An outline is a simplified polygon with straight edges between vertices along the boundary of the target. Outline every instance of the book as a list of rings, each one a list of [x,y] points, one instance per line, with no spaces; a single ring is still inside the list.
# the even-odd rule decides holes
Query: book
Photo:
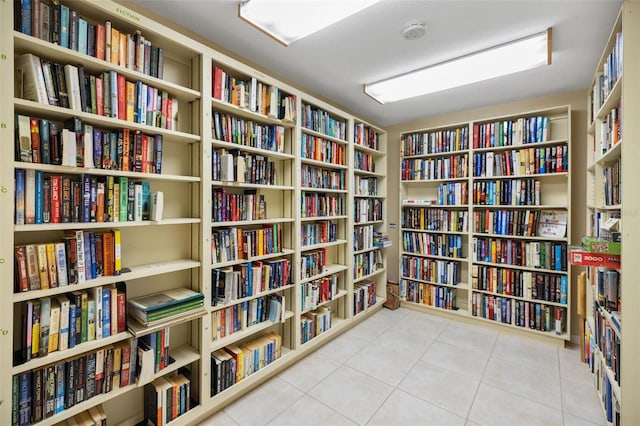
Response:
[[[183,303],[195,300],[199,300],[204,298],[203,294],[187,288],[176,288],[128,300],[128,306],[132,309],[147,313],[177,305]]]
[[[24,99],[29,100],[48,105],[49,99],[46,89],[40,58],[30,53],[26,53],[17,57],[15,63],[15,92],[18,97]]]

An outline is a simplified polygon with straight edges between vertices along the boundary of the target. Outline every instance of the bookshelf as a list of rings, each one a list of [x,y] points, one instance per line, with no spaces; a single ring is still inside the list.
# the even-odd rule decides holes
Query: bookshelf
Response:
[[[401,159],[400,218],[401,222],[400,295],[405,305],[422,309],[439,309],[565,340],[569,340],[569,266],[565,263],[570,239],[570,156],[570,108],[564,106],[403,133],[401,137]]]
[[[354,211],[352,224],[353,230],[352,254],[353,282],[353,315],[357,316],[366,312],[373,306],[383,303],[386,297],[387,265],[387,249],[388,244],[387,225],[387,185],[386,172],[387,168],[386,149],[387,138],[384,130],[358,119],[354,119],[353,128],[353,151],[351,155],[353,166],[352,190]]]
[[[300,221],[298,239],[300,254],[297,290],[299,303],[298,334],[296,340],[302,347],[311,343],[320,335],[334,332],[333,327],[337,321],[349,318],[349,302],[348,293],[350,281],[348,275],[348,221],[349,213],[348,198],[350,185],[349,168],[350,157],[348,127],[349,119],[329,106],[302,97],[300,108],[300,128],[298,148],[299,168],[299,189],[295,199],[300,200],[299,213]]]
[[[134,351],[142,339],[165,339],[172,362],[156,372],[145,360],[139,377],[129,375],[129,383],[70,406],[51,417],[29,421],[42,425],[65,420],[93,407],[102,406],[111,424],[135,424],[144,420],[158,392],[189,386],[191,405],[177,422],[196,423],[271,377],[383,306],[386,276],[386,251],[371,244],[373,232],[386,232],[386,131],[146,17],[142,8],[132,9],[110,1],[63,2],[77,18],[79,35],[87,25],[87,45],[67,47],[13,29],[14,2],[1,3],[0,52],[8,58],[0,64],[6,82],[1,88],[0,135],[11,141],[28,122],[23,152],[7,143],[0,146],[0,199],[15,208],[0,211],[0,277],[6,297],[0,299],[0,328],[3,339],[0,361],[13,367],[0,370],[0,423],[11,423],[13,376],[30,375],[67,361],[79,364],[100,351],[127,347]],[[14,351],[22,352],[24,312],[36,302],[77,293],[92,296],[102,289],[125,288],[127,300],[184,286],[204,295],[204,306],[147,327],[131,321],[115,333],[26,361],[14,360]],[[119,235],[120,275],[106,271],[72,285],[14,291],[16,248],[60,243],[74,230],[92,238]],[[25,188],[42,179],[43,188],[58,187],[82,190],[88,183],[89,209],[86,222],[82,208],[68,222],[49,209],[48,220],[16,221],[24,213],[14,200],[23,176]],[[137,66],[136,55],[105,61],[90,43],[89,34],[108,23],[123,36],[122,44],[149,50],[148,68]],[[108,200],[110,183],[128,187],[132,181],[134,216],[110,223],[109,209],[98,208],[98,198]],[[25,54],[31,54],[51,77],[34,95],[12,89]],[[218,383],[219,373],[240,350],[248,357],[256,347],[273,355],[258,371],[244,370],[231,381]],[[60,129],[58,143],[50,140],[48,158],[34,163],[31,145],[31,117],[39,132],[45,124]],[[53,77],[62,74],[66,82],[65,65],[74,79],[74,67],[89,83],[67,88],[68,104],[49,105],[50,94],[59,95]],[[140,181],[138,192],[162,193],[162,214],[144,208],[142,217],[135,215],[136,184]],[[105,83],[129,87],[129,103],[107,105]],[[376,254],[376,268],[353,278],[354,259]],[[367,245],[354,249],[353,227],[367,234]],[[356,314],[356,300],[375,300],[374,304]],[[119,155],[119,142],[124,153],[127,137],[135,155]],[[91,209],[91,184],[95,185],[95,221]],[[135,102],[145,92],[154,103]],[[188,374],[188,378],[174,378],[175,373]]]
[[[638,177],[633,159],[638,150],[631,141],[640,134],[640,130],[632,118],[638,109],[637,82],[625,77],[639,71],[639,62],[632,49],[640,40],[638,29],[637,4],[631,1],[623,4],[597,66],[587,100],[588,121],[587,128],[587,214],[586,235],[598,237],[604,240],[621,242],[620,265],[595,265],[587,268],[585,356],[594,379],[594,384],[602,403],[605,420],[611,425],[627,424],[640,416],[640,410],[637,406],[638,390],[628,385],[639,378],[640,372],[633,361],[637,348],[633,338],[638,335],[637,314],[632,307],[639,298],[637,288],[627,283],[623,277],[634,277],[639,267],[632,261],[638,249],[637,241],[638,218],[634,212],[639,207],[631,183]]]

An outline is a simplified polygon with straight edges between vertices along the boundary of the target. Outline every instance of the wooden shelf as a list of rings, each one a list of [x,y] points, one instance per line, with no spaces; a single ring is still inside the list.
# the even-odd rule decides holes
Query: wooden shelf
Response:
[[[302,165],[303,164],[310,165],[322,168],[326,168],[344,170],[348,169],[348,166],[341,164],[325,162],[324,161],[306,158],[304,158],[304,157],[300,159]]]
[[[367,170],[354,169],[354,173],[355,175],[366,176],[382,178],[386,177],[386,175],[380,172],[367,171]]]
[[[248,301],[266,296],[272,294],[279,293],[285,291],[294,287],[294,284],[288,284],[280,287],[261,292],[254,295],[236,299],[228,301],[223,304],[215,305],[210,307],[208,311],[213,312],[225,309],[232,306]]]
[[[269,328],[275,325],[281,324],[281,322],[273,322],[268,320],[263,322],[249,326],[243,330],[231,334],[221,338],[213,340],[208,351],[212,352],[239,341],[247,337]],[[285,311],[284,316],[284,322],[294,316],[293,311]]]
[[[401,184],[434,184],[438,183],[457,182],[464,182],[469,180],[469,177],[457,177],[453,178],[449,178],[429,179],[425,179],[401,180]]]
[[[622,150],[621,148],[623,140],[621,139],[607,151],[600,156],[596,161],[597,164],[602,165],[618,160],[620,158]]]
[[[302,251],[306,251],[315,250],[320,248],[324,248],[334,246],[347,244],[347,240],[346,240],[339,239],[334,241],[330,242],[314,244],[310,245],[302,245],[301,248]]]
[[[353,279],[354,284],[360,283],[360,282],[371,279],[372,278],[385,272],[386,272],[386,268],[379,268],[381,269],[377,269],[373,272],[367,275],[359,277]]]
[[[133,318],[129,317],[127,320],[129,330],[135,337],[139,337],[159,331],[167,327],[170,327],[200,318],[207,314],[207,310],[203,307],[167,317],[160,322],[152,325],[146,326],[143,325]]]
[[[300,284],[308,283],[309,282],[325,277],[339,273],[348,269],[347,265],[333,264],[329,264],[325,266],[324,271],[318,274],[308,277],[300,279]]]
[[[344,145],[348,144],[348,141],[335,137],[327,135],[321,132],[316,131],[303,126],[302,125],[301,130],[301,131],[309,135],[315,136],[331,141],[339,143]]]
[[[272,218],[270,219],[242,220],[238,221],[220,221],[212,222],[211,226],[214,228],[223,227],[234,227],[256,225],[265,225],[283,223],[290,223],[294,222],[294,218]]]
[[[148,378],[141,377],[136,384],[139,388],[151,382],[160,377],[166,376],[182,367],[192,364],[200,359],[200,354],[196,349],[188,345],[183,345],[176,348],[169,348],[169,354],[174,360],[174,362],[170,364],[163,369],[150,375]]]
[[[355,150],[368,153],[373,155],[376,156],[385,156],[386,154],[382,151],[378,150],[365,146],[354,143],[353,145]]]
[[[255,256],[245,259],[240,259],[224,262],[212,263],[211,266],[212,269],[217,269],[229,266],[237,265],[254,261],[266,260],[278,257],[282,257],[290,255],[296,252],[290,249],[284,249],[280,252],[266,254],[261,256]]]
[[[432,158],[443,157],[447,157],[459,155],[468,154],[470,149],[464,149],[466,150],[451,151],[435,153],[422,154],[412,155],[401,155],[401,160],[410,159]]]
[[[487,233],[473,232],[473,236],[482,237],[492,238],[513,239],[521,240],[544,241],[550,241],[565,242],[567,241],[566,237],[534,236],[522,236],[508,235]]]
[[[230,150],[238,150],[254,154],[261,155],[274,159],[279,160],[290,160],[295,158],[295,156],[287,153],[258,148],[235,143],[227,142],[221,140],[213,139],[211,143],[214,148],[220,148]]]
[[[545,146],[551,146],[565,144],[569,143],[567,139],[554,139],[549,141],[529,143],[516,145],[503,146],[484,148],[474,148],[472,152],[488,152],[510,150],[516,150],[524,148],[533,148]]]
[[[348,218],[348,216],[344,215],[340,215],[336,216],[317,216],[301,217],[300,220],[302,222],[312,222],[316,221],[335,220],[344,220]]]
[[[152,221],[148,220],[142,221],[112,222],[80,222],[49,224],[14,225],[14,232],[35,232],[46,231],[69,230],[77,229],[81,228],[87,230],[94,229],[117,228],[142,227],[151,226],[169,226],[182,225],[197,224],[202,221],[198,218],[171,218],[158,221]]]
[[[229,187],[233,188],[256,189],[266,190],[281,191],[293,191],[295,188],[289,185],[281,185],[273,184],[275,185],[265,184],[255,184],[242,182],[226,181],[212,181],[212,186],[217,187]]]
[[[422,229],[406,228],[400,228],[401,232],[413,232],[428,233],[443,234],[460,235],[464,235],[462,236],[468,235],[468,232],[456,231],[452,231],[430,230]]]
[[[511,175],[489,176],[477,176],[472,179],[476,180],[503,180],[512,179],[535,178],[551,178],[555,177],[566,178],[569,176],[568,172],[555,172],[551,173],[547,173],[522,175]]]
[[[213,109],[226,112],[236,116],[266,124],[273,124],[282,126],[286,128],[294,128],[295,123],[283,120],[265,115],[222,101],[215,98],[211,98],[212,105]]]
[[[455,284],[446,284],[414,278],[402,275],[400,279],[411,281],[437,286],[451,288],[455,289],[468,290],[469,288],[468,283],[462,282]]]
[[[527,271],[537,272],[550,273],[562,275],[567,275],[567,271],[561,271],[545,269],[532,267],[513,265],[502,263],[496,263],[477,261],[473,261],[473,264],[488,266],[493,267],[499,267],[511,269],[517,269]]]
[[[495,292],[484,290],[476,289],[472,289],[472,292],[485,294],[500,297],[512,299],[522,301],[547,305],[568,308],[567,304],[563,304],[561,303],[543,300],[524,298],[526,297],[520,297],[512,295],[503,294]]]
[[[332,193],[344,193],[344,194],[348,193],[348,190],[342,189],[317,188],[301,186],[301,191],[306,192],[311,192]]]
[[[419,257],[423,257],[432,258],[450,261],[466,262],[470,259],[467,257],[453,257],[437,255],[433,254],[419,253],[413,252],[401,251],[400,255],[409,255]]]
[[[622,91],[622,85],[623,79],[621,74],[619,78],[615,83],[609,94],[600,108],[596,114],[596,119],[600,120],[604,119],[611,109],[620,104]]]
[[[311,308],[302,308],[301,310],[301,314],[303,314],[307,312],[310,312],[321,307],[331,303],[347,295],[348,294],[346,290],[339,289],[338,292],[332,299],[322,302]]]

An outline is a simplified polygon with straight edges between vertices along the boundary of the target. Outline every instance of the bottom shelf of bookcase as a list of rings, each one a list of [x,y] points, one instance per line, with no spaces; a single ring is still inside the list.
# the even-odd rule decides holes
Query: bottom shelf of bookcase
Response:
[[[555,332],[551,331],[542,331],[525,327],[521,327],[508,323],[502,323],[502,322],[476,316],[469,316],[473,319],[487,323],[493,324],[513,330],[516,330],[524,333],[528,333],[532,334],[546,337],[554,339],[561,340],[570,341],[570,335],[566,331],[560,334],[556,334]]]
[[[401,307],[403,307],[428,313],[434,312],[440,312],[452,315],[464,317],[471,317],[466,309],[460,308],[456,310],[446,309],[430,305],[423,304],[409,301],[401,300]]]
[[[200,358],[200,355],[196,349],[188,345],[185,345],[175,348],[170,348],[169,353],[174,360],[175,361],[163,369],[154,373],[152,358],[147,363],[143,360],[140,376],[138,379],[137,386],[141,387],[151,382],[159,377],[165,376],[172,372],[176,371],[180,368],[196,361]]]

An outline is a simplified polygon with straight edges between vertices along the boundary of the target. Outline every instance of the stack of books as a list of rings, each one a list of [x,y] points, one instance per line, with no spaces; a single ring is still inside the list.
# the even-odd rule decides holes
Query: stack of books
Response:
[[[204,295],[187,288],[177,288],[128,300],[128,311],[129,315],[144,326],[152,326],[174,318],[186,315],[195,310],[203,306]]]

